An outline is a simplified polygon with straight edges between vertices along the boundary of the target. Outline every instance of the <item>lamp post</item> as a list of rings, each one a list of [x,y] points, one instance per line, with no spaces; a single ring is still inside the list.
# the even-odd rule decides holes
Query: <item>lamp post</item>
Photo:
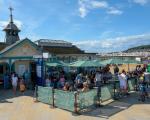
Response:
[[[40,77],[41,81],[41,84],[43,87],[45,83],[44,80],[43,72],[44,68],[44,63],[43,50],[43,45],[41,45],[41,50],[42,54],[41,58],[38,58],[42,60],[40,60],[41,70],[41,79]]]

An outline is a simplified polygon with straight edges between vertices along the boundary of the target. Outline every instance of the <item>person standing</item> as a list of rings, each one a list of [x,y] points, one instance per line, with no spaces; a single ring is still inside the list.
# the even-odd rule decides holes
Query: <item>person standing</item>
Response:
[[[9,76],[7,72],[4,76],[4,89],[8,89],[9,87]]]
[[[119,69],[117,65],[115,65],[114,70],[114,75],[116,75],[117,76],[119,72]]]
[[[26,70],[23,75],[24,77],[24,81],[26,88],[29,88],[29,74],[28,70]]]
[[[16,74],[14,73],[13,73],[11,78],[12,82],[13,90],[14,94],[16,94],[16,91],[18,82],[18,78]]]
[[[96,71],[95,78],[95,84],[97,88],[97,96],[99,104],[98,106],[100,106],[101,92],[101,88],[102,76],[101,71]]]
[[[123,95],[127,95],[127,78],[125,70],[122,70],[122,72],[119,76],[120,87],[121,91],[123,94]]]

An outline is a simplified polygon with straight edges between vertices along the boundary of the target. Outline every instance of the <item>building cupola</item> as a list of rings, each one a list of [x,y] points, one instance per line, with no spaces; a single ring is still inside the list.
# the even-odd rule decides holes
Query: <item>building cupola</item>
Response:
[[[14,23],[13,21],[13,17],[12,13],[13,9],[12,7],[9,8],[10,12],[10,17],[9,24],[2,30],[5,31],[6,35],[5,36],[5,41],[7,45],[10,45],[14,43],[19,40],[20,40],[19,35],[20,30],[18,28]]]

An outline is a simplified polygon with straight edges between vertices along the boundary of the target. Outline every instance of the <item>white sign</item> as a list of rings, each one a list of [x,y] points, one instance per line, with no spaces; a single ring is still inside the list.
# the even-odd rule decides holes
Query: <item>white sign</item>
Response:
[[[142,59],[137,57],[136,60],[137,61],[139,61],[140,63],[141,60]]]
[[[39,64],[36,68],[37,76],[40,77],[42,76],[41,70],[41,66]]]
[[[33,55],[33,58],[42,58],[42,55]]]
[[[18,75],[21,76],[24,74],[25,70],[26,70],[25,65],[18,65]]]
[[[43,53],[43,58],[49,58],[49,53]]]

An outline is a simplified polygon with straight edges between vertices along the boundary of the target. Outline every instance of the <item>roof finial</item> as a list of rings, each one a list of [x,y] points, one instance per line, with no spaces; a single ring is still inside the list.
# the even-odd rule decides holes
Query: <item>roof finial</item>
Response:
[[[10,13],[10,22],[13,23],[13,18],[12,11],[14,10],[11,6],[9,7]]]

